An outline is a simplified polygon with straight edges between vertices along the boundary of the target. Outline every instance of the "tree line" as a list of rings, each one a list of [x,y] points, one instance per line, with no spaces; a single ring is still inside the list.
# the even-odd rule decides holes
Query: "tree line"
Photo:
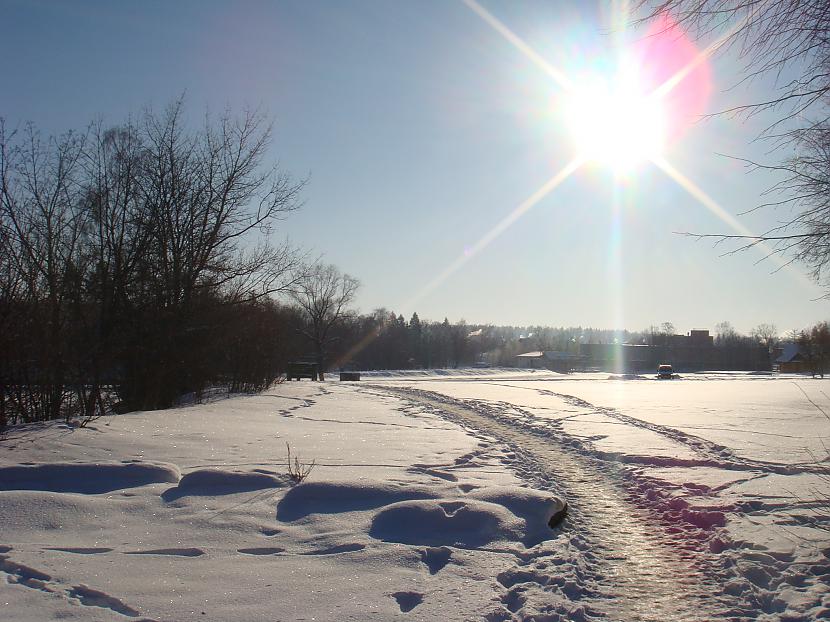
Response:
[[[199,391],[219,379],[239,390],[266,387],[279,373],[281,352],[269,345],[279,341],[285,311],[270,298],[300,278],[302,255],[285,243],[274,243],[272,233],[281,218],[298,207],[301,183],[263,162],[271,131],[263,116],[250,112],[238,117],[225,114],[194,129],[185,124],[183,102],[176,101],[159,114],[148,110],[136,120],[108,128],[98,122],[85,131],[44,138],[32,124],[13,131],[0,121],[0,378],[0,422],[95,416],[111,409],[116,400],[126,409],[167,407],[184,393]]]
[[[234,393],[263,390],[281,377],[289,360],[306,359],[317,363],[320,370],[346,368],[367,370],[459,367],[480,364],[511,366],[519,354],[538,349],[578,353],[580,343],[664,343],[675,330],[670,322],[638,332],[583,328],[521,327],[426,321],[414,313],[409,320],[385,308],[361,315],[351,309],[360,283],[334,266],[309,259],[309,254],[275,238],[282,219],[299,207],[303,183],[264,163],[271,130],[265,119],[255,112],[206,118],[196,128],[185,122],[184,104],[178,100],[160,112],[146,111],[136,119],[112,127],[96,122],[85,131],[44,138],[32,124],[13,130],[0,123],[0,424],[56,419],[89,419],[112,411],[167,408],[190,394],[196,399],[215,386]],[[774,326],[761,325],[745,338],[725,323],[718,326],[717,346],[739,342],[772,344],[778,336]],[[805,332],[804,345],[816,353],[827,325]]]
[[[115,411],[167,408],[190,394],[196,398],[218,385],[232,392],[263,390],[281,376],[290,360],[309,357],[323,370],[334,364],[369,367],[459,366],[474,361],[480,353],[469,346],[467,326],[404,320],[382,311],[357,316],[351,307],[359,282],[331,265],[309,260],[309,253],[274,239],[283,218],[299,207],[302,182],[265,163],[271,128],[260,114],[207,116],[197,127],[187,122],[183,101],[177,100],[159,113],[149,109],[136,118],[110,127],[96,122],[84,131],[45,137],[32,125],[11,129],[0,120],[0,424],[58,419],[88,419]]]

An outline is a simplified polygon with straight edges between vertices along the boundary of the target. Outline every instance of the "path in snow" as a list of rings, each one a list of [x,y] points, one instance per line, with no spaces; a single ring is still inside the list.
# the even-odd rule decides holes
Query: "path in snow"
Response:
[[[582,415],[600,414],[632,427],[650,431],[689,449],[697,456],[693,459],[687,460],[675,458],[668,459],[657,456],[642,456],[626,455],[625,461],[658,466],[668,463],[672,466],[712,467],[732,471],[748,471],[756,473],[771,473],[787,475],[802,473],[830,475],[830,466],[815,461],[785,464],[748,458],[739,456],[731,449],[700,437],[682,431],[675,427],[661,425],[624,414],[615,408],[595,405],[576,396],[533,387],[517,387],[513,385],[494,383],[488,383],[513,389],[519,388],[534,391],[541,395],[559,398],[571,405],[584,410],[582,413],[558,420],[562,421]]]
[[[514,573],[504,573],[498,578],[508,591],[503,600],[508,610],[516,613],[527,603],[544,603],[544,592],[557,587],[571,598],[584,604],[587,618],[606,616],[611,620],[649,621],[710,619],[739,613],[722,592],[719,568],[708,552],[713,535],[709,523],[683,529],[682,521],[672,529],[665,529],[646,508],[633,503],[631,494],[610,471],[615,466],[579,453],[550,434],[550,421],[525,422],[521,425],[505,411],[516,408],[509,405],[495,406],[478,402],[464,402],[426,391],[375,385],[371,388],[395,394],[507,445],[512,452],[512,465],[522,477],[537,487],[552,489],[568,498],[570,513],[565,529],[575,547],[583,550],[591,565],[577,579],[582,585],[560,586],[552,580],[558,569],[531,552]]]

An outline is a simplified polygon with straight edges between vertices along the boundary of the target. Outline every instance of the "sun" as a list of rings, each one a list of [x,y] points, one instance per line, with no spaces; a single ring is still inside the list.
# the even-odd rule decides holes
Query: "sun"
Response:
[[[652,159],[661,155],[666,143],[666,115],[661,98],[643,86],[635,72],[621,70],[611,77],[588,76],[575,83],[575,89],[568,95],[565,112],[565,123],[571,134],[578,154],[586,162],[595,162],[611,167],[615,172],[625,173]]]

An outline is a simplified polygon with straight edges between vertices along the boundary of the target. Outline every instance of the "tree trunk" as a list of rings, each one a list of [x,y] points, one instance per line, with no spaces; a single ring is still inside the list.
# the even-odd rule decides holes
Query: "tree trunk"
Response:
[[[324,381],[324,373],[325,369],[324,364],[325,363],[323,346],[322,342],[318,341],[315,343],[316,355],[316,359],[318,370],[318,381]]]

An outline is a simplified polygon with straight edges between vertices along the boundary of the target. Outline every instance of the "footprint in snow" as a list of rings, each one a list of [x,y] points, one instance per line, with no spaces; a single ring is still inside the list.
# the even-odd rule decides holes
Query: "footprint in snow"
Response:
[[[519,588],[512,588],[507,594],[502,601],[508,610],[512,613],[518,612],[524,605],[526,601],[526,598],[523,593],[523,590]]]
[[[250,555],[260,556],[267,555],[276,555],[285,552],[285,548],[275,547],[254,547],[252,548],[243,548],[237,549],[239,553]]]
[[[97,590],[92,589],[84,585],[77,585],[67,592],[69,596],[76,599],[83,605],[103,608],[108,609],[128,617],[135,617],[139,615],[139,611],[133,608],[128,606],[119,599]]]
[[[343,553],[360,551],[365,549],[365,545],[357,543],[347,543],[349,544],[344,544],[302,553],[304,555],[320,556],[340,554]]]
[[[106,547],[47,547],[47,550],[62,552],[85,555],[91,555],[111,552],[114,549]]]
[[[544,586],[550,578],[534,570],[520,569],[511,569],[497,574],[497,579],[500,584],[509,589],[519,584],[528,583],[537,583]]]
[[[0,555],[0,572],[7,574],[6,581],[9,583],[16,583],[24,586],[49,592],[54,591],[44,584],[52,580],[51,576],[45,573],[25,565],[13,561],[5,555]]]
[[[421,552],[421,561],[428,567],[430,574],[434,575],[442,569],[449,563],[451,556],[451,551],[448,547],[429,547]]]
[[[397,592],[390,595],[395,598],[400,608],[401,612],[409,612],[423,602],[423,594],[409,591],[402,592]]]
[[[124,553],[130,555],[164,555],[171,556],[194,557],[202,556],[206,553],[202,550],[197,548],[166,548],[164,549],[157,549],[142,551],[131,551]]]
[[[407,470],[412,473],[423,474],[447,481],[453,482],[457,482],[458,478],[454,475],[438,469],[429,468],[427,465],[414,465]]]

